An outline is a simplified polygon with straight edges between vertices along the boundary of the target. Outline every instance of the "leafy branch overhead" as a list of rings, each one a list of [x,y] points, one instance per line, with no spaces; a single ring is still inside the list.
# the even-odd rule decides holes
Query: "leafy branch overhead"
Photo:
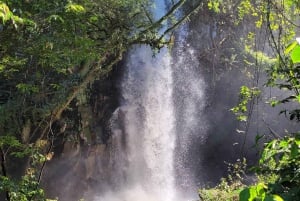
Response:
[[[26,99],[25,103],[30,102],[32,107],[45,109],[45,116],[49,116],[49,112],[63,110],[70,101],[65,98],[65,94],[73,99],[80,90],[85,88],[85,85],[101,75],[109,73],[113,65],[122,59],[122,55],[134,44],[147,44],[159,49],[167,44],[165,39],[178,25],[186,20],[199,6],[195,7],[190,13],[178,18],[174,23],[164,23],[174,17],[176,12],[186,1],[181,0],[174,5],[166,15],[155,21],[151,13],[151,3],[145,0],[133,1],[122,1],[109,0],[105,1],[83,1],[79,3],[62,1],[54,1],[26,2],[10,1],[1,4],[1,18],[3,22],[0,39],[2,46],[1,50],[0,71],[2,78],[8,80],[3,88],[3,96],[12,98],[15,90]],[[166,31],[161,34],[159,31],[164,24]],[[26,19],[30,24],[22,23]],[[59,118],[60,115],[54,115],[53,118]]]
[[[118,1],[114,0],[100,1],[82,1],[78,2],[60,1],[43,1],[35,2],[27,1],[21,2],[12,0],[0,3],[0,17],[2,21],[0,39],[1,43],[0,76],[4,82],[0,89],[2,106],[0,112],[6,117],[0,122],[6,124],[9,118],[15,115],[31,119],[31,123],[44,122],[49,125],[49,120],[53,121],[60,118],[61,112],[68,107],[69,103],[93,80],[110,72],[113,66],[122,59],[122,55],[134,44],[147,44],[159,49],[168,42],[165,38],[181,23],[185,21],[199,6],[195,7],[191,12],[170,23],[164,23],[174,17],[178,9],[187,1],[181,0],[174,4],[166,15],[157,20],[152,16],[151,7],[151,2],[144,0],[132,1]],[[20,133],[24,124],[17,117],[14,123],[16,129],[11,133]],[[166,31],[162,33],[158,32],[162,26],[166,26]],[[9,109],[12,103],[18,114]],[[48,125],[39,125],[44,127]]]

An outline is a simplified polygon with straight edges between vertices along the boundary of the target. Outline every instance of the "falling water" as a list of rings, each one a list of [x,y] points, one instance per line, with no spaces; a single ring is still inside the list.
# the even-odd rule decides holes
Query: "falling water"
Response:
[[[160,53],[153,56],[152,50],[147,46],[136,47],[129,53],[121,83],[121,106],[115,111],[111,120],[112,136],[112,142],[111,165],[113,174],[111,182],[111,188],[104,194],[94,200],[97,201],[180,201],[187,200],[187,195],[181,192],[189,189],[194,191],[193,200],[197,196],[191,168],[195,168],[195,163],[190,161],[189,155],[194,153],[191,149],[193,140],[199,140],[199,133],[203,132],[203,119],[200,115],[204,105],[203,94],[203,83],[196,71],[199,65],[192,49],[184,42],[179,44],[177,49],[171,54],[169,50],[163,48]]]
[[[143,46],[134,49],[130,52],[121,83],[122,104],[114,113],[112,120],[113,144],[111,164],[113,174],[112,183],[113,188],[103,196],[97,198],[96,201],[130,201],[134,200],[145,201],[168,201],[187,200],[190,195],[182,195],[182,191],[192,190],[194,194],[193,199],[197,196],[195,187],[193,169],[199,168],[199,163],[195,159],[192,147],[195,140],[200,140],[205,129],[201,111],[204,105],[203,94],[203,82],[195,72],[198,65],[193,50],[187,46],[179,51],[175,52],[176,60],[165,48],[153,58],[153,51],[148,47]]]
[[[155,58],[151,49],[147,47],[140,47],[132,51],[128,60],[125,73],[122,82],[121,91],[123,102],[122,106],[115,112],[114,116],[117,116],[118,124],[123,123],[122,130],[112,125],[115,141],[116,151],[114,155],[119,158],[114,160],[117,174],[114,183],[122,184],[113,193],[109,194],[102,198],[96,198],[102,201],[131,201],[134,197],[134,200],[153,201],[174,201],[175,196],[174,167],[173,157],[174,152],[176,135],[174,128],[175,117],[172,99],[173,89],[173,84],[171,66],[171,57],[167,50],[163,50]],[[122,137],[124,142],[122,149],[118,148],[121,145]],[[126,151],[126,156],[123,155]]]

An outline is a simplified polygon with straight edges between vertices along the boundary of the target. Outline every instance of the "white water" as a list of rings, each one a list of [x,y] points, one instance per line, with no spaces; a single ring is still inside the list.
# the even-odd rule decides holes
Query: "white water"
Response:
[[[176,135],[174,128],[175,122],[175,117],[173,105],[173,83],[171,65],[171,57],[166,49],[164,50],[154,58],[150,48],[145,47],[141,47],[131,52],[122,83],[122,87],[123,105],[114,113],[123,125],[123,132],[118,129],[113,129],[115,141],[114,164],[118,170],[114,182],[122,184],[115,190],[110,192],[103,196],[96,199],[98,201],[130,201],[134,200],[141,201],[175,201],[176,196],[175,185],[174,162],[174,154]],[[120,149],[122,134],[125,139],[125,145]]]

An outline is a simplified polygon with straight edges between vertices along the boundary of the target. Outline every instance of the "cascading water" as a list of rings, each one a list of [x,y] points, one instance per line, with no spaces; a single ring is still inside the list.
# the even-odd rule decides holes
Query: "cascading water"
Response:
[[[113,146],[111,160],[112,174],[111,189],[101,196],[96,198],[95,201],[178,201],[186,200],[187,196],[182,194],[179,189],[185,190],[189,187],[194,193],[193,199],[197,196],[191,172],[194,165],[188,161],[189,157],[191,143],[199,133],[203,131],[203,122],[198,112],[204,107],[203,94],[203,83],[195,70],[199,65],[191,48],[186,49],[184,43],[180,43],[179,47],[180,51],[173,51],[173,55],[165,48],[154,57],[151,49],[145,46],[137,47],[129,53],[121,84],[121,105],[114,113],[111,121]]]
[[[203,83],[199,76],[194,74],[198,64],[195,60],[193,52],[190,48],[175,53],[177,57],[176,64],[166,49],[154,57],[150,48],[145,46],[134,49],[129,55],[121,85],[122,105],[116,110],[112,119],[113,143],[112,161],[113,173],[113,190],[100,197],[96,198],[96,201],[130,201],[134,200],[149,201],[168,201],[185,200],[187,195],[183,196],[179,189],[194,191],[193,199],[197,191],[194,187],[192,170],[195,166],[194,162],[198,160],[189,161],[189,155],[194,153],[190,150],[193,140],[199,140],[199,135],[204,131],[203,122],[200,111],[203,107]]]
[[[122,133],[119,128],[113,130],[116,139],[115,142],[119,142],[122,138],[125,144],[122,149],[118,148],[123,143],[115,143],[116,151],[114,154],[117,158],[113,160],[115,164],[113,165],[118,173],[114,182],[119,184],[115,192],[96,199],[105,201],[130,201],[134,198],[135,200],[152,201],[174,201],[176,193],[175,189],[174,160],[174,152],[176,135],[174,127],[175,123],[175,119],[173,104],[173,84],[171,66],[171,58],[167,50],[163,50],[157,57],[153,57],[152,49],[145,47],[141,47],[131,52],[121,87],[123,101],[123,105],[113,114],[117,116],[118,122],[122,122]],[[119,157],[123,155],[126,151],[126,156],[122,158]]]

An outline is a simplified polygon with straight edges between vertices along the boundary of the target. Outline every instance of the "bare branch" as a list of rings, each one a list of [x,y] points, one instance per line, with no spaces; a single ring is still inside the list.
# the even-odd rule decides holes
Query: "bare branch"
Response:
[[[170,27],[160,36],[159,40],[160,42],[163,38],[165,36],[174,30],[180,25],[187,21],[192,14],[198,11],[201,6],[200,2],[196,7],[191,10],[188,14],[186,14],[180,19],[172,26]]]

